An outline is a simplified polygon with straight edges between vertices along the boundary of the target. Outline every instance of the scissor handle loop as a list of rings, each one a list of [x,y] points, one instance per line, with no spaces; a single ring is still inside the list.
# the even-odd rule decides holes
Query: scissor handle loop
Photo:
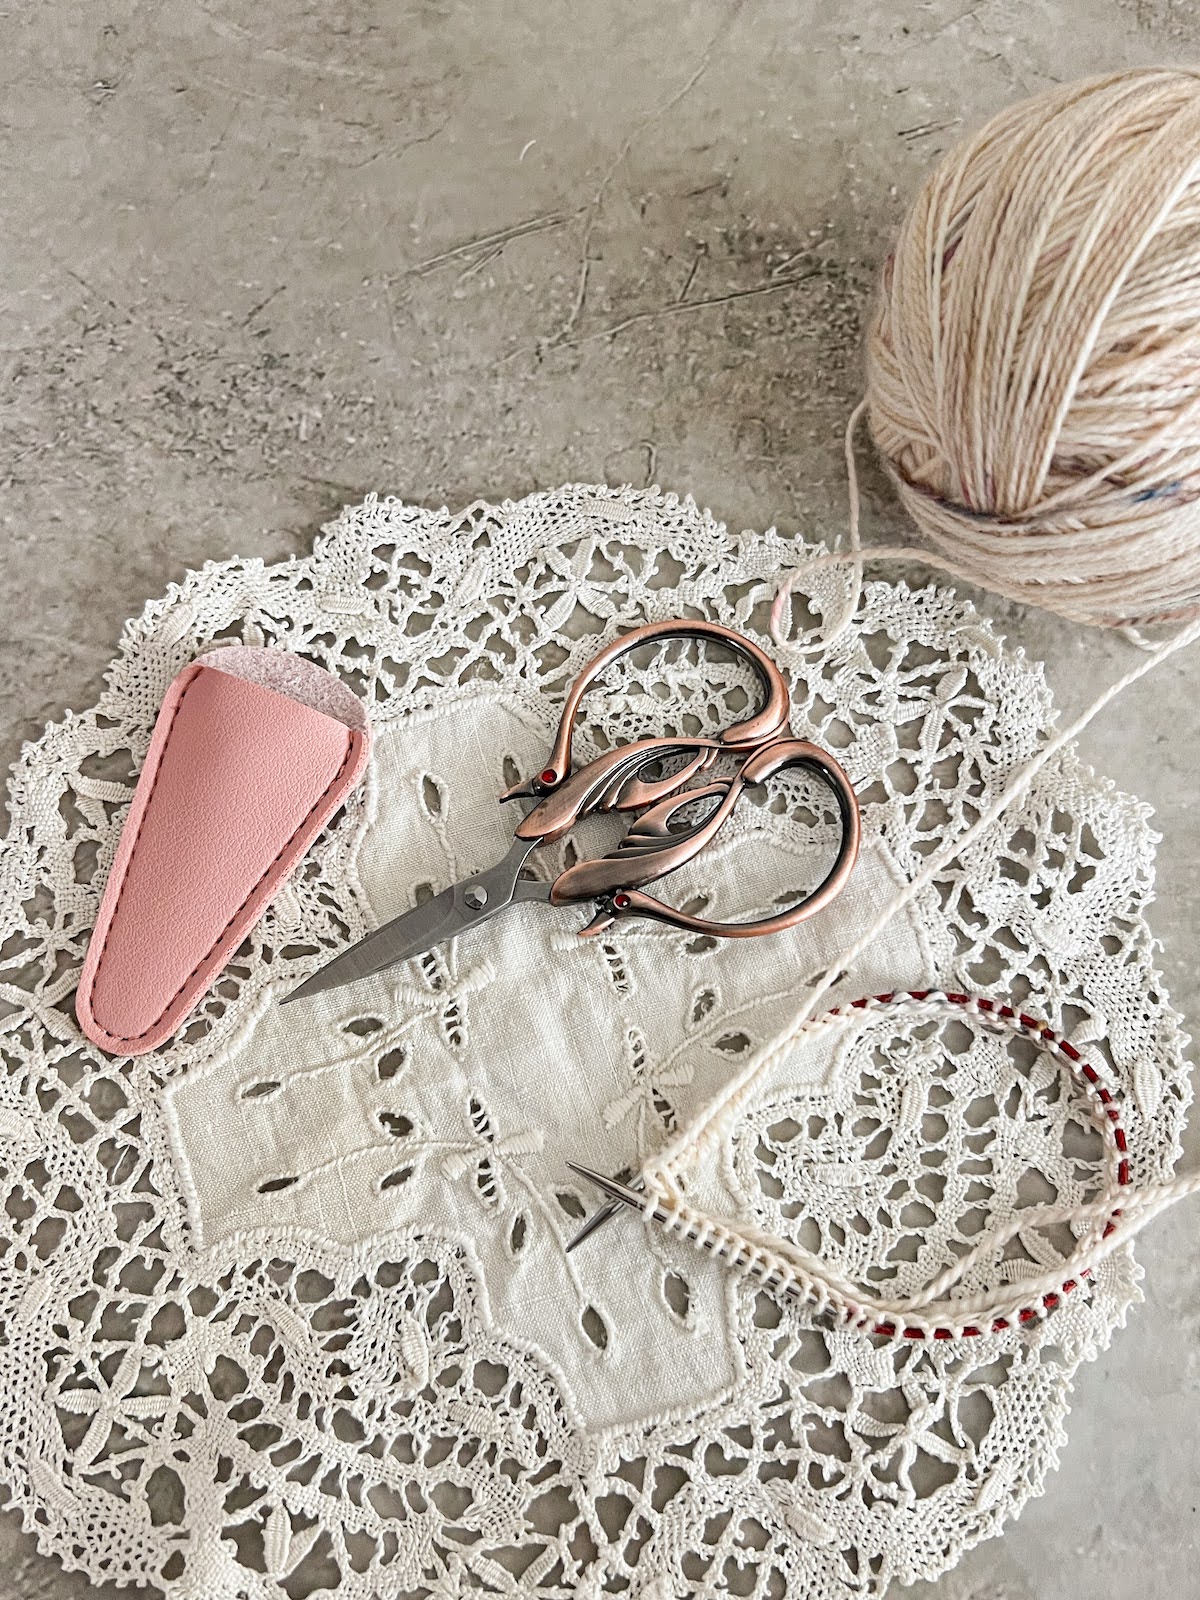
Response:
[[[790,708],[787,685],[772,660],[754,642],[723,625],[702,620],[674,619],[644,625],[619,636],[593,658],[576,679],[566,699],[553,747],[544,769],[533,779],[510,790],[504,799],[525,795],[543,796],[556,788],[571,773],[571,746],[580,702],[584,693],[613,661],[637,647],[656,640],[682,636],[722,644],[751,665],[765,694],[764,704],[755,714],[713,737],[721,748],[740,749],[759,745],[786,727]]]
[[[596,917],[581,933],[594,936],[624,917],[646,917],[696,933],[729,938],[761,936],[792,927],[821,911],[843,888],[857,860],[862,836],[858,802],[846,773],[833,756],[808,741],[786,738],[771,740],[751,752],[739,771],[731,778],[669,796],[642,813],[616,849],[598,860],[579,862],[558,876],[551,887],[550,902],[560,905],[594,898],[601,903]],[[673,872],[700,853],[724,824],[745,788],[791,766],[815,771],[835,794],[843,831],[837,857],[822,882],[793,906],[771,916],[746,922],[718,922],[690,915],[640,891],[640,886]],[[672,817],[685,806],[711,797],[715,803],[700,821],[684,831],[671,830]]]

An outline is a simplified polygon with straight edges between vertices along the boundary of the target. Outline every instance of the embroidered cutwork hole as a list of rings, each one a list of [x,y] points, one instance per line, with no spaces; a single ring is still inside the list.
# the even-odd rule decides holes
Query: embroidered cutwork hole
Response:
[[[398,1139],[406,1137],[413,1131],[414,1124],[411,1119],[399,1113],[383,1110],[377,1112],[377,1119],[383,1129],[391,1138]]]
[[[434,950],[422,954],[418,959],[418,966],[429,988],[435,992],[443,990],[447,984],[441,955]],[[432,896],[425,896],[426,900]]]
[[[457,1001],[452,1001],[442,1013],[442,1023],[447,1043],[455,1050],[461,1049],[465,1043],[465,1033],[462,1009]]]
[[[581,1317],[581,1325],[586,1335],[599,1351],[604,1351],[608,1349],[609,1337],[607,1325],[598,1310],[590,1305],[584,1308]]]
[[[704,988],[697,991],[694,997],[691,1010],[691,1020],[693,1024],[701,1023],[712,1011],[717,1002],[717,996],[715,990],[708,988]]]
[[[741,1055],[747,1051],[751,1043],[750,1037],[744,1032],[738,1031],[722,1035],[714,1041],[714,1048],[730,1055]]]
[[[620,947],[613,943],[604,940],[600,947],[607,971],[615,991],[620,995],[628,995],[631,991],[631,985],[627,966],[621,952]]]
[[[407,1058],[405,1049],[400,1045],[384,1053],[378,1060],[376,1064],[377,1076],[381,1082],[386,1082],[396,1077],[404,1066]]]
[[[690,1310],[691,1296],[687,1280],[678,1273],[672,1272],[665,1275],[662,1286],[665,1299],[673,1314],[682,1322],[687,1322]]]
[[[436,779],[427,773],[421,779],[421,799],[425,809],[429,816],[436,821],[441,819],[443,811],[443,785]]]
[[[381,1191],[397,1187],[409,1181],[413,1176],[416,1169],[412,1164],[388,1173],[379,1180],[379,1187]]]
[[[274,1177],[263,1181],[258,1187],[258,1192],[265,1194],[274,1193],[288,1188],[298,1183],[301,1177],[297,1174],[291,1174]]]
[[[242,1091],[243,1098],[250,1099],[276,1094],[281,1086],[279,1080],[262,1080],[250,1085]]]
[[[382,1030],[385,1025],[382,1018],[371,1016],[353,1018],[345,1024],[343,1031],[356,1037],[365,1038]]]

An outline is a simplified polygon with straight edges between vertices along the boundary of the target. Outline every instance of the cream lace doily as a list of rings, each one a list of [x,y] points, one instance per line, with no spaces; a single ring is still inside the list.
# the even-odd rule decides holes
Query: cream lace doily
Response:
[[[736,536],[673,496],[574,487],[453,516],[373,499],[343,515],[305,560],[206,566],[131,623],[99,706],[49,729],[16,771],[3,873],[0,1055],[0,1452],[12,1499],[44,1549],[96,1579],[148,1583],[196,1600],[449,1595],[852,1597],[944,1569],[1037,1493],[1061,1446],[1072,1371],[1103,1347],[1139,1293],[1128,1250],[1101,1264],[1090,1292],[1030,1327],[922,1346],[830,1329],[627,1216],[567,1257],[562,1246],[591,1202],[564,1162],[634,1169],[786,1023],[823,955],[848,943],[950,830],[962,829],[1046,733],[1052,708],[1040,673],[948,593],[869,584],[854,627],[793,661],[794,728],[835,750],[863,798],[866,847],[849,891],[822,916],[785,937],[720,943],[645,924],[578,942],[581,913],[526,906],[416,963],[281,1011],[277,998],[351,937],[499,854],[512,821],[495,794],[541,761],[566,683],[603,640],[647,619],[701,614],[762,635],[778,576],[805,552],[774,533]],[[963,1019],[859,1012],[805,1036],[693,1184],[693,1200],[802,1240],[864,1284],[910,1292],[1020,1207],[1093,1196],[1103,1153],[1076,1091],[1023,1041],[996,1039]],[[280,645],[328,665],[365,698],[377,735],[369,782],[311,853],[181,1037],[149,1058],[109,1060],[79,1036],[72,992],[125,809],[165,687],[187,660],[223,641]],[[1151,892],[1153,834],[1144,808],[1068,758],[878,940],[832,998],[935,985],[1015,998],[1087,1048],[1121,1096],[1135,1184],[1169,1175],[1189,1094],[1179,1027],[1156,978],[1143,910]],[[834,826],[820,793],[788,775],[676,889],[716,915],[760,912],[820,877]],[[580,753],[682,717],[712,727],[735,718],[747,689],[739,668],[654,650],[588,694]],[[1029,1229],[980,1271],[993,1281],[1038,1275],[1073,1242]],[[801,624],[811,646],[845,595],[837,573],[815,574]]]

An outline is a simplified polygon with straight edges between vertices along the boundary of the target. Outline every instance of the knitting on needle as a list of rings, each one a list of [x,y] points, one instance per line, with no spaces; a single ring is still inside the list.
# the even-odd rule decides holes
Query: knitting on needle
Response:
[[[781,1292],[793,1298],[803,1298],[806,1292],[795,1280],[784,1281],[778,1272],[750,1259],[739,1259],[729,1256],[721,1242],[714,1238],[700,1237],[690,1226],[673,1230],[696,1247],[727,1261],[761,1283],[764,1288]],[[615,1206],[625,1205],[641,1212],[644,1217],[660,1224],[671,1224],[671,1212],[657,1203],[647,1205],[646,1196],[630,1186],[574,1162],[567,1162],[568,1168],[606,1192]],[[592,1231],[602,1213],[597,1213],[585,1227],[585,1231]]]

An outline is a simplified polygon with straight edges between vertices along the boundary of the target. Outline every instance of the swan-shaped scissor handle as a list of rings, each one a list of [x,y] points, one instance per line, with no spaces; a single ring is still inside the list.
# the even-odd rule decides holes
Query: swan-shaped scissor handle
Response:
[[[623,917],[648,917],[695,932],[726,937],[758,936],[793,926],[820,911],[844,887],[860,848],[860,820],[856,797],[846,773],[832,755],[811,742],[793,738],[787,726],[790,704],[786,683],[770,658],[752,641],[719,624],[681,619],[651,624],[621,636],[595,657],[574,683],[564,708],[550,759],[538,776],[509,790],[503,798],[534,797],[538,802],[516,829],[516,838],[545,844],[564,837],[582,817],[599,812],[636,812],[636,820],[620,843],[604,857],[576,862],[552,882],[549,898],[554,905],[596,900],[600,910],[582,934],[593,935]],[[728,820],[745,789],[791,766],[815,771],[833,792],[842,826],[838,855],[821,884],[783,912],[748,922],[714,922],[682,912],[641,891],[643,886],[676,870],[702,852]],[[764,692],[764,703],[754,715],[711,737],[675,736],[648,738],[613,748],[578,770],[572,770],[570,746],[582,694],[616,658],[641,645],[671,636],[710,640],[725,646],[752,664]],[[699,787],[686,788],[692,778],[710,769],[722,755],[742,757],[736,773]],[[692,824],[671,826],[682,810],[709,800],[713,804]],[[647,768],[682,761],[667,776],[642,777]]]

